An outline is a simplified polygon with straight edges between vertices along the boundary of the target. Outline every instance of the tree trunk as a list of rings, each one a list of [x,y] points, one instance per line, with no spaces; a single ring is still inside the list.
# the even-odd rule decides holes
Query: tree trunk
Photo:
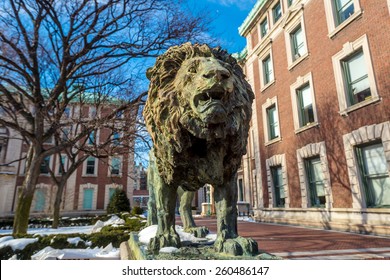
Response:
[[[27,233],[30,211],[31,206],[34,195],[36,185],[39,177],[40,171],[40,167],[42,160],[34,148],[30,147],[27,155],[26,162],[26,173],[22,188],[19,190],[18,199],[17,205],[14,218],[13,229],[13,235],[23,234]]]
[[[57,190],[55,199],[54,203],[53,216],[52,228],[58,228],[59,224],[60,214],[60,208],[62,200],[62,197],[64,189],[66,182],[66,180],[61,180],[59,184],[57,185],[58,189]]]

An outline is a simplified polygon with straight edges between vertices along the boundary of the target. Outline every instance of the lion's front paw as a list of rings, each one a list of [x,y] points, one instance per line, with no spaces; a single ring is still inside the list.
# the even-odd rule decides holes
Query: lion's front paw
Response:
[[[209,233],[209,229],[207,227],[201,226],[203,227],[192,227],[185,230],[185,231],[194,235],[195,237],[200,238],[204,238]]]
[[[148,250],[154,252],[154,253],[158,253],[161,248],[166,247],[174,247],[179,248],[181,243],[180,244],[180,239],[178,235],[176,234],[161,234],[151,239],[148,246]]]
[[[214,245],[215,250],[218,252],[224,253],[232,255],[249,255],[253,256],[258,254],[258,245],[256,241],[251,238],[245,238],[238,236],[239,237],[228,239],[217,239]]]

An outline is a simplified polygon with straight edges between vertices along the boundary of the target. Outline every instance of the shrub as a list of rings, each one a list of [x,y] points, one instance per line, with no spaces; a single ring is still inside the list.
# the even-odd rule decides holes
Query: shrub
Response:
[[[143,213],[143,209],[141,207],[137,206],[133,207],[133,208],[131,212],[133,215],[141,215]]]
[[[125,191],[124,190],[116,189],[114,193],[111,198],[107,208],[107,213],[110,214],[114,214],[119,213],[125,211],[130,211],[130,203]]]

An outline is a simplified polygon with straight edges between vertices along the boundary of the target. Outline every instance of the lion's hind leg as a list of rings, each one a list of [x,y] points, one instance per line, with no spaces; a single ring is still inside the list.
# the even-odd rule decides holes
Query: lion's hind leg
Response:
[[[180,205],[180,208],[179,208],[181,219],[183,226],[185,232],[191,233],[196,237],[202,238],[206,236],[209,232],[208,228],[203,226],[199,227],[197,227],[193,218],[192,213],[191,204],[193,200],[195,193],[196,192],[186,191],[179,187],[178,189],[178,193]]]

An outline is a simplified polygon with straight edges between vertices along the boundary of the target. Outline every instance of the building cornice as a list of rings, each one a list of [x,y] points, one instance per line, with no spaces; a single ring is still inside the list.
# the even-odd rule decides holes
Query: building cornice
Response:
[[[258,15],[261,10],[261,8],[270,0],[258,0],[248,15],[244,21],[238,29],[240,35],[245,37],[247,33],[249,30],[249,28],[254,20]]]

